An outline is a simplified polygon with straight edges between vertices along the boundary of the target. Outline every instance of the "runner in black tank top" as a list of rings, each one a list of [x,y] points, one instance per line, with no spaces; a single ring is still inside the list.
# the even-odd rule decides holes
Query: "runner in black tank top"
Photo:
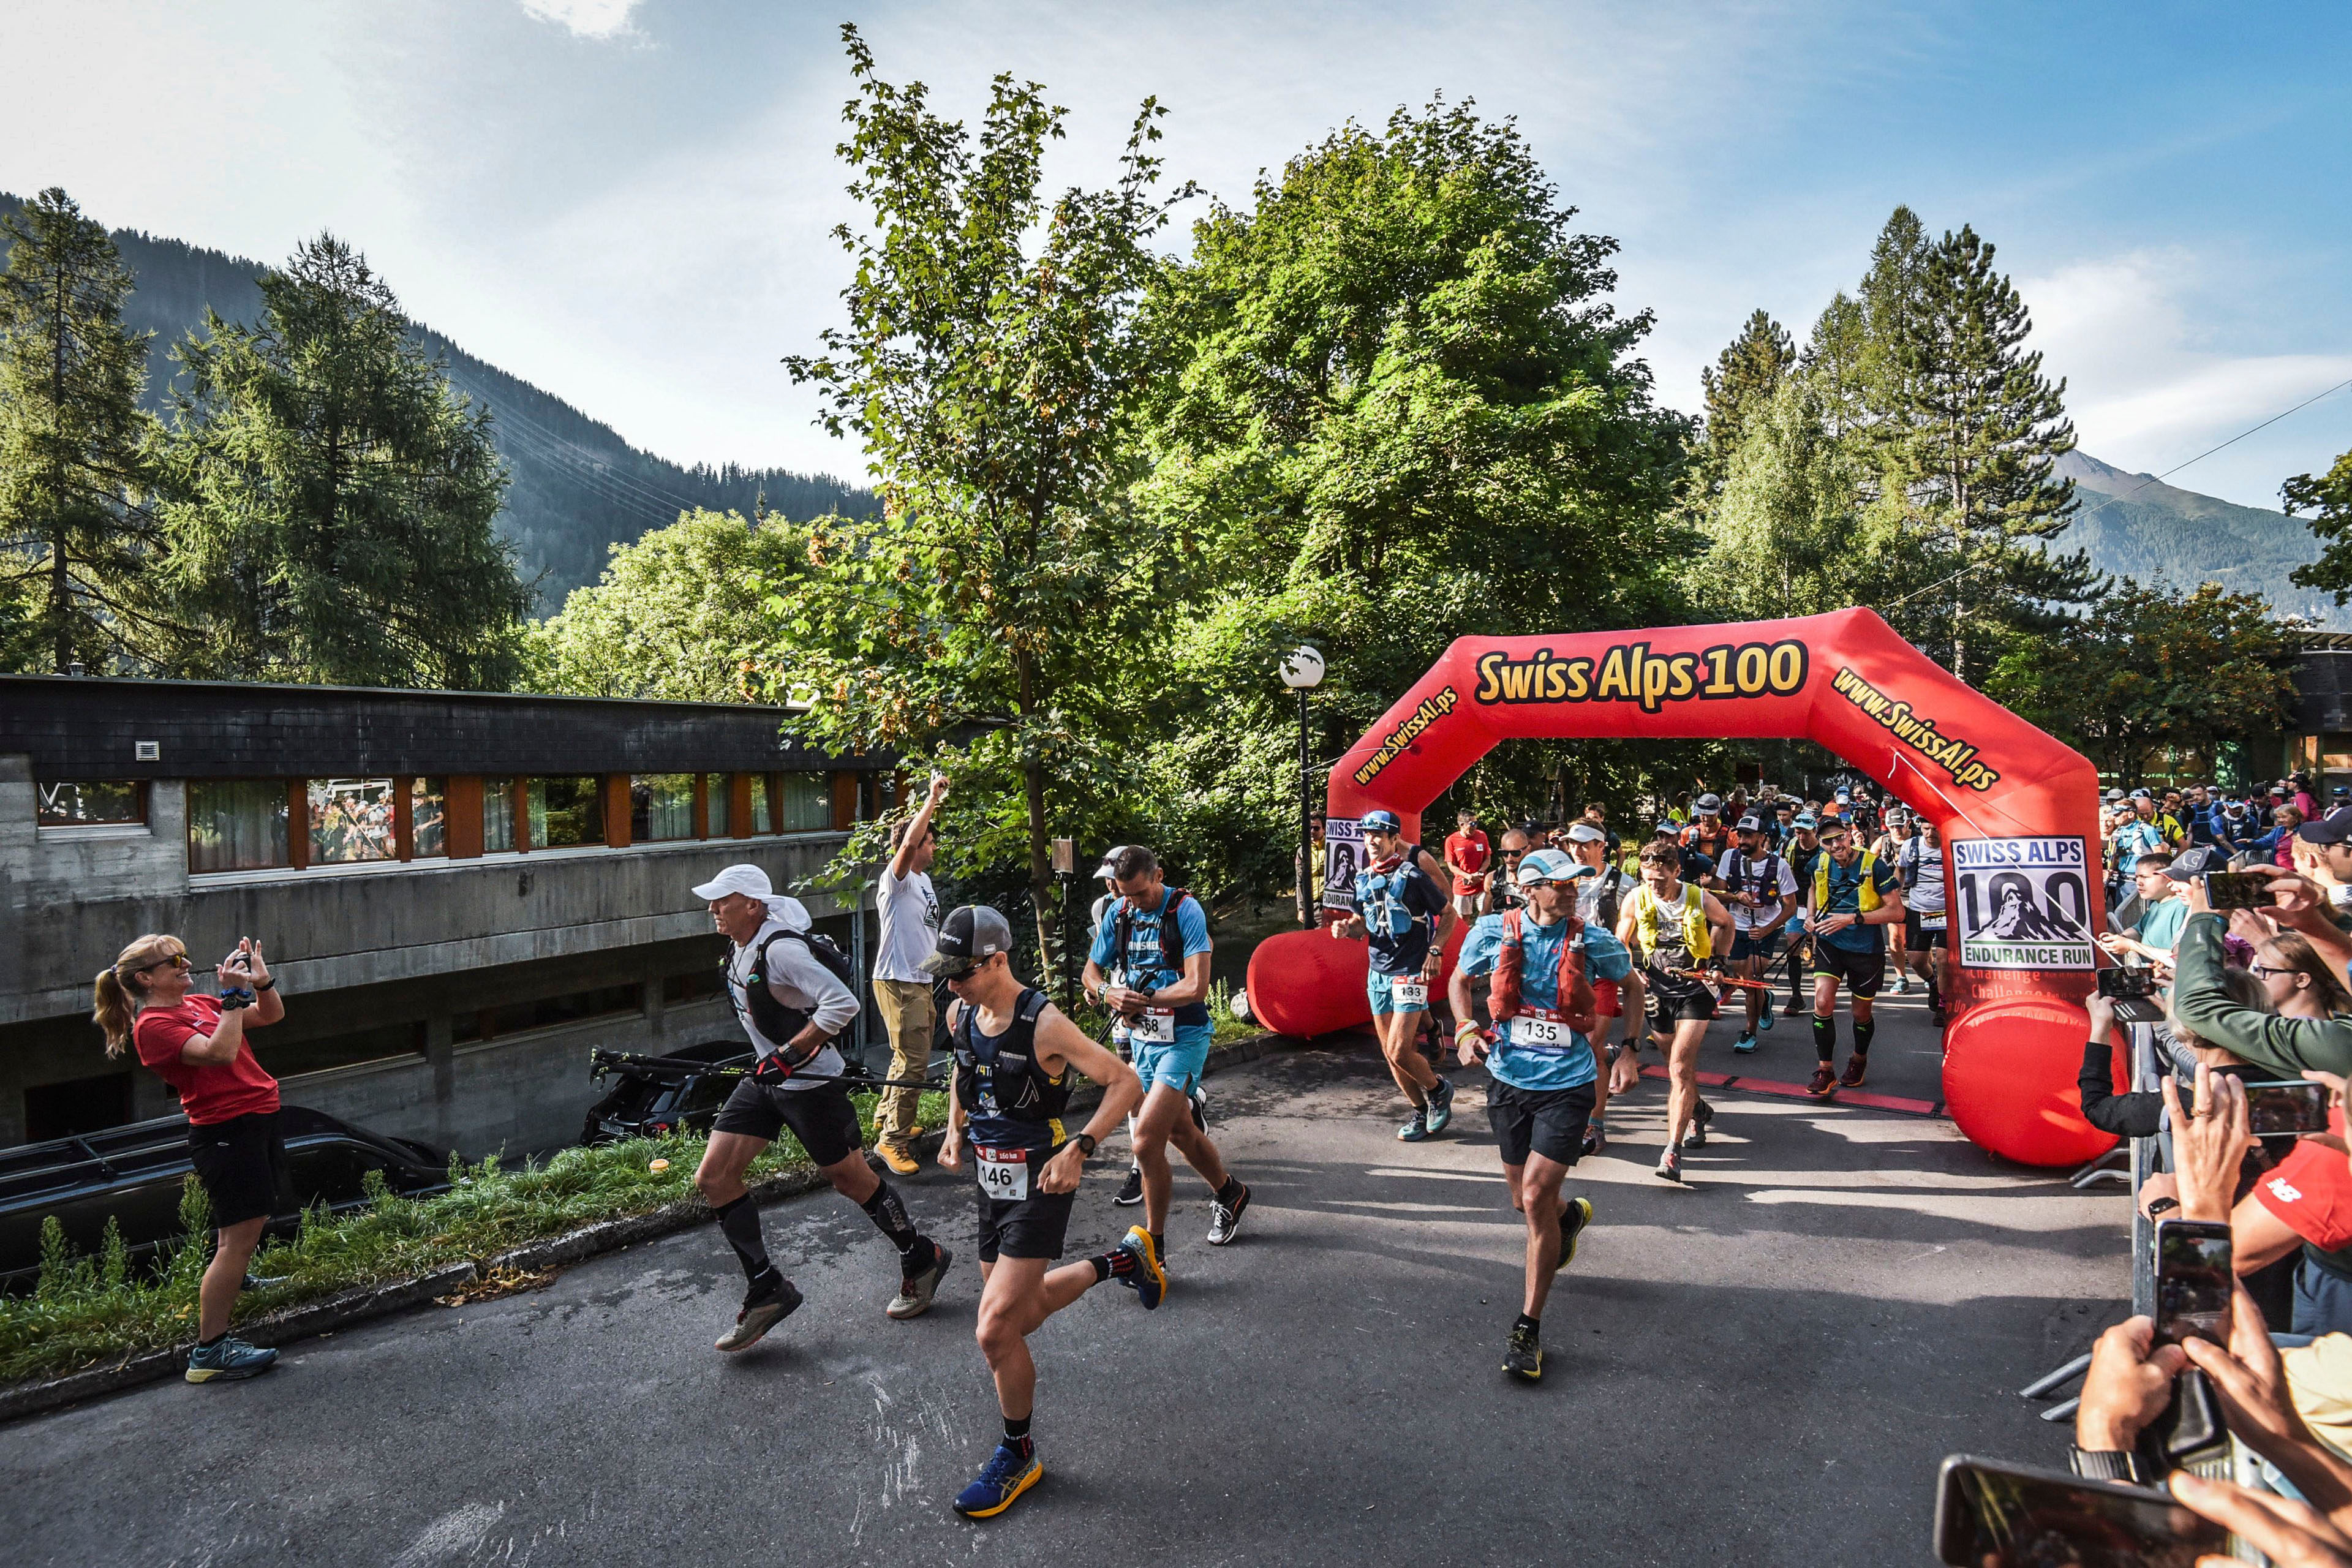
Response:
[[[1037,1372],[1025,1341],[1047,1318],[1106,1279],[1118,1278],[1135,1288],[1146,1309],[1158,1306],[1167,1283],[1148,1231],[1134,1226],[1113,1252],[1055,1268],[1085,1161],[1140,1102],[1141,1089],[1134,1071],[1011,973],[1012,931],[1003,914],[984,906],[962,906],[946,917],[925,972],[947,979],[957,1003],[949,1021],[957,1063],[940,1164],[959,1171],[969,1158],[975,1175],[983,1285],[975,1334],[994,1376],[1003,1421],[1003,1438],[978,1476],[952,1502],[965,1517],[987,1518],[1003,1512],[1044,1476],[1030,1430]],[[1102,1087],[1102,1097],[1083,1131],[1071,1131],[1063,1121],[1074,1068]]]

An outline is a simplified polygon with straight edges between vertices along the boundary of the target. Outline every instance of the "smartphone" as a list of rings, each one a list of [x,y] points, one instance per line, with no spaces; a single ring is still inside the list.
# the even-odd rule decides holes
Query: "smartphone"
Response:
[[[2156,1335],[2158,1342],[2178,1343],[2189,1337],[2201,1337],[2226,1347],[2230,1338],[2234,1280],[2231,1226],[2227,1223],[2164,1219],[2156,1224]]]
[[[2306,1080],[2248,1081],[2242,1085],[2248,1102],[2250,1131],[2258,1137],[2327,1131],[2330,1092],[2326,1085]]]
[[[2273,903],[2271,889],[2271,874],[2258,871],[2209,872],[2205,878],[2209,905],[2215,910],[2270,908]]]
[[[2156,977],[2153,968],[2138,965],[2120,964],[2114,967],[2101,969],[2096,972],[2097,994],[2112,1000],[2119,1000],[2152,997],[2156,991]]]
[[[1938,1561],[1954,1568],[2042,1568],[2052,1563],[2087,1568],[2192,1568],[2200,1556],[2227,1552],[2228,1531],[2177,1503],[2167,1492],[1957,1455],[1945,1459],[1939,1476],[1934,1542]]]

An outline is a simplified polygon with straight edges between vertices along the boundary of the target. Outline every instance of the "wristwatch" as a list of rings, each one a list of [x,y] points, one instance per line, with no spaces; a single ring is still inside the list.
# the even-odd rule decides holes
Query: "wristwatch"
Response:
[[[1082,1131],[1075,1135],[1072,1141],[1079,1146],[1083,1155],[1090,1158],[1097,1147],[1097,1140],[1090,1134]]]
[[[2168,1195],[2160,1195],[2150,1200],[2146,1211],[2149,1218],[2153,1219],[2160,1215],[2180,1206],[2177,1198]]]

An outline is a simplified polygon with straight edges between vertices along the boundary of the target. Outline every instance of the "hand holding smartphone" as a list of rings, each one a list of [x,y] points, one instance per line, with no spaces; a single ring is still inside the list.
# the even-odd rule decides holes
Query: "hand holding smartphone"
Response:
[[[2229,1347],[2235,1286],[2231,1231],[2228,1223],[2165,1219],[2156,1225],[2156,1342],[2179,1343],[2189,1337],[2204,1338],[2224,1348]]]
[[[2043,1568],[2046,1564],[2069,1563],[2089,1568],[2193,1568],[2200,1557],[2227,1551],[2227,1531],[2192,1512],[2161,1490],[2084,1479],[2064,1473],[2005,1464],[1963,1455],[1948,1458],[1939,1475],[1935,1544],[1939,1562],[1958,1568]]]
[[[2271,874],[2260,871],[2219,871],[2207,874],[2204,879],[2208,903],[2215,910],[2241,909],[2259,910],[2272,907],[2273,903],[2270,889]]]

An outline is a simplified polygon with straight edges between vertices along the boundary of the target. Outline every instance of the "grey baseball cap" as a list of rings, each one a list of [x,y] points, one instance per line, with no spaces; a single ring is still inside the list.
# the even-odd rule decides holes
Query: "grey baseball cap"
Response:
[[[963,905],[953,910],[943,921],[935,942],[935,952],[918,965],[928,975],[958,979],[991,955],[1010,951],[1013,938],[1005,915],[990,906]]]

